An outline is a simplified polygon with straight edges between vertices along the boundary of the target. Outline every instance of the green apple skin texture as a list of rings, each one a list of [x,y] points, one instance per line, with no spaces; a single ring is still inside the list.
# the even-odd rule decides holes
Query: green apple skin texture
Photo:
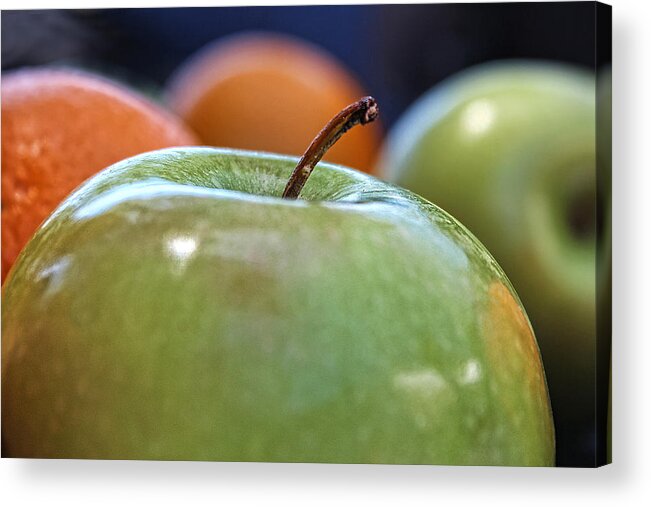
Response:
[[[34,457],[367,463],[483,464],[549,466],[554,465],[554,433],[546,385],[537,345],[525,313],[503,272],[482,245],[457,221],[420,197],[356,171],[319,163],[298,201],[278,199],[297,159],[257,153],[197,148],[153,152],[118,163],[84,184],[53,213],[26,247],[5,285],[2,312],[2,426],[9,456]]]
[[[415,103],[398,122],[389,136],[384,153],[381,172],[391,181],[421,195],[455,216],[483,242],[505,270],[520,295],[530,317],[543,354],[555,412],[569,420],[594,423],[594,391],[596,327],[595,282],[595,237],[591,234],[577,238],[567,223],[573,204],[594,208],[596,195],[595,152],[595,82],[593,74],[565,65],[517,61],[485,64],[461,73],[433,89]]]

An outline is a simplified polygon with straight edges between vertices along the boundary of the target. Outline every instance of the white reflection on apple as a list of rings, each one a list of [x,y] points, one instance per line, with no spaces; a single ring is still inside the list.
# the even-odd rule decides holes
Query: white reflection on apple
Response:
[[[394,379],[394,384],[397,388],[424,395],[430,395],[446,387],[447,383],[441,374],[432,368],[425,369],[399,373]]]
[[[178,236],[167,240],[166,245],[167,253],[175,260],[176,274],[182,274],[185,270],[189,261],[197,249],[197,239],[186,236]]]
[[[426,368],[399,373],[393,378],[394,387],[404,393],[411,402],[410,405],[415,424],[422,429],[428,428],[436,418],[436,412],[445,410],[445,406],[450,400],[446,398],[446,393],[449,394],[448,383],[440,373],[433,368]]]
[[[180,184],[160,179],[153,178],[142,182],[133,182],[115,187],[101,194],[74,211],[74,220],[82,220],[92,218],[108,211],[124,203],[133,202],[142,202],[159,198],[173,198],[190,196],[200,198],[213,198],[217,196],[224,198],[244,200],[250,195],[235,191]],[[83,195],[85,189],[83,186],[81,190],[69,197],[68,202],[74,205],[76,199],[83,200],[79,196]],[[160,205],[165,204],[162,200]]]
[[[469,359],[464,365],[461,372],[460,379],[460,383],[465,385],[469,384],[473,384],[479,381],[481,377],[482,372],[480,363],[474,359]]]
[[[485,132],[491,127],[495,120],[496,112],[494,105],[488,99],[480,99],[474,101],[467,105],[461,117],[462,127],[466,133],[474,137],[479,136]]]
[[[72,255],[64,255],[38,272],[35,278],[39,281],[47,281],[47,287],[44,293],[44,297],[48,297],[58,292],[63,285],[66,279],[67,272],[71,265],[73,259]]]

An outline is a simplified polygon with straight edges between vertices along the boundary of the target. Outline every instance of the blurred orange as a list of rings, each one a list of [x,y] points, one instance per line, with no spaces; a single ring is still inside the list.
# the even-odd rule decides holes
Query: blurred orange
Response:
[[[267,151],[300,156],[322,127],[342,108],[367,94],[349,73],[329,55],[319,49],[299,40],[273,34],[247,33],[216,42],[202,49],[175,73],[168,88],[168,98],[171,106],[195,131],[204,143],[216,146]],[[381,138],[381,128],[376,123],[352,129],[331,148],[324,159],[371,173]]]
[[[2,275],[3,282],[18,254],[41,223],[70,192],[91,175],[124,158],[143,152],[170,146],[198,144],[196,138],[178,119],[152,103],[121,86],[99,77],[71,70],[29,69],[10,73],[2,78]]]

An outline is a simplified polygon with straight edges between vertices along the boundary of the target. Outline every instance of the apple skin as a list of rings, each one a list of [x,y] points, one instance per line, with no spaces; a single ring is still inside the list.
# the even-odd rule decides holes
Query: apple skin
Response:
[[[556,422],[560,453],[566,448],[568,461],[594,453],[594,393],[596,336],[595,273],[595,213],[596,191],[595,152],[595,79],[592,73],[561,64],[510,61],[480,65],[463,72],[438,85],[411,106],[389,134],[380,171],[390,181],[416,192],[454,215],[484,243],[505,270],[519,294],[530,317],[541,348]]]
[[[297,202],[279,198],[297,159],[266,154],[203,148],[183,148],[153,152],[122,161],[86,182],[51,215],[22,253],[5,285],[2,312],[2,427],[9,456],[32,457],[362,463],[408,463],[553,466],[554,432],[545,378],[536,341],[524,311],[506,276],[483,246],[457,221],[420,197],[353,170],[319,163]]]

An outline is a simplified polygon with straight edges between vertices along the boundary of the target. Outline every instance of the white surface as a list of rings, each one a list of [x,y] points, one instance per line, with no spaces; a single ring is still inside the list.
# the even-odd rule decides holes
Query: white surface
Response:
[[[183,463],[1,460],[0,465],[0,503],[7,505],[120,505],[193,505],[200,502],[215,504],[314,505],[362,504],[383,505],[408,505],[412,504],[529,506],[544,505],[640,505],[651,498],[651,364],[651,334],[648,322],[650,302],[651,164],[646,156],[651,149],[649,52],[651,48],[648,7],[646,0],[614,0],[614,185],[614,430],[614,465],[596,470],[356,466]],[[2,8],[118,6],[132,3],[122,2],[38,1],[1,2]],[[180,1],[141,2],[137,5],[180,5]],[[208,5],[217,3],[194,1],[191,5]],[[259,5],[274,2],[255,1]]]

